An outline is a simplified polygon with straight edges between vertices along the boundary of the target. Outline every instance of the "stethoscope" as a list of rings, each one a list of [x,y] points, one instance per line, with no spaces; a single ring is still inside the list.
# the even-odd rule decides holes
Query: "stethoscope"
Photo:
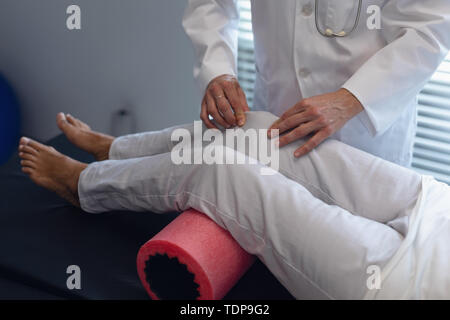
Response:
[[[345,37],[351,34],[357,27],[359,23],[361,13],[362,5],[362,0],[359,0],[357,15],[355,22],[351,30],[347,32],[343,30],[339,32],[336,32],[329,28],[327,28],[324,32],[319,26],[319,9],[318,11],[319,5],[319,0],[315,0],[315,22],[317,31],[323,36],[329,38],[340,38]]]

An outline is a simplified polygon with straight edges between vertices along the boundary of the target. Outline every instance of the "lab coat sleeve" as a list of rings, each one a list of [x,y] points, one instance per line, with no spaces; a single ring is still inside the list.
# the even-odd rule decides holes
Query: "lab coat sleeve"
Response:
[[[389,0],[381,10],[382,33],[387,42],[386,46],[371,57],[343,86],[357,97],[363,105],[365,110],[362,114],[362,120],[370,132],[374,135],[382,134],[395,122],[405,109],[415,98],[446,56],[450,47],[450,5],[449,0]]]
[[[225,74],[237,75],[237,56],[239,13],[237,5],[237,0],[189,0],[183,19],[183,26],[187,34],[192,41],[195,50],[197,61],[194,68],[194,77],[198,82],[202,93],[212,79],[220,75]]]

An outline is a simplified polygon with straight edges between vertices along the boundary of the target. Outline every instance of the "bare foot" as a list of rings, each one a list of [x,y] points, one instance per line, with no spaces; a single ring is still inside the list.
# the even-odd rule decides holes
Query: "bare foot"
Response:
[[[75,118],[69,114],[59,113],[57,116],[57,124],[60,129],[73,144],[91,154],[99,161],[107,160],[109,157],[109,151],[114,138],[114,137],[108,135],[93,131],[91,129],[87,124]]]
[[[38,185],[55,192],[60,196],[76,206],[80,206],[78,194],[78,182],[80,174],[87,166],[87,164],[82,163],[60,153],[52,147],[44,145],[28,138],[23,137],[20,141],[19,148],[19,154],[21,161],[22,171],[28,175]]]

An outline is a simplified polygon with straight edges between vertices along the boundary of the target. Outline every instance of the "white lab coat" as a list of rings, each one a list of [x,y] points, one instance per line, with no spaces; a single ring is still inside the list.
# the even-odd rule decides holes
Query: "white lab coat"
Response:
[[[315,0],[252,0],[252,14],[257,74],[255,88],[254,109],[270,111],[278,116],[301,99],[345,88],[354,94],[364,106],[364,111],[347,123],[333,138],[388,160],[404,165],[409,165],[412,157],[412,149],[416,126],[417,95],[445,57],[450,47],[450,4],[448,0],[364,0],[360,20],[356,30],[347,37],[330,39],[320,35],[316,28],[314,14]],[[182,23],[194,46],[198,59],[193,73],[203,92],[210,80],[221,74],[237,74],[237,46],[239,13],[235,0],[190,0]],[[319,8],[319,25],[324,28],[330,28],[337,32],[351,29],[355,20],[358,1],[342,0],[321,0]],[[367,11],[370,5],[378,5],[381,9],[381,30],[369,30],[367,26]]]

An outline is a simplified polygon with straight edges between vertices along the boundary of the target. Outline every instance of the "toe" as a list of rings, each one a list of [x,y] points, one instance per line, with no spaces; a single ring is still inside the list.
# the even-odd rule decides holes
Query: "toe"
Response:
[[[22,137],[19,142],[19,145],[22,146],[27,145],[29,143],[30,139],[26,137]]]
[[[57,123],[59,128],[69,139],[74,138],[77,134],[79,130],[78,129],[70,120],[67,116],[62,113],[59,113],[57,117]]]
[[[20,163],[22,167],[26,167],[35,169],[36,167],[36,163],[34,161],[28,160],[21,160]]]
[[[37,157],[35,155],[28,153],[23,152],[19,152],[19,157],[24,160],[28,160],[35,161],[37,160]]]
[[[78,124],[76,120],[72,115],[68,114],[66,116],[68,122],[73,125],[76,126],[78,126]]]
[[[57,124],[60,129],[60,130],[64,131],[66,127],[68,124],[66,117],[64,114],[64,113],[61,112],[57,114]]]
[[[34,171],[34,169],[30,167],[23,167],[21,168],[22,172],[23,172],[29,175],[33,173]]]
[[[35,149],[27,145],[20,145],[19,148],[19,152],[25,154],[38,155],[39,152]]]
[[[64,113],[63,112],[59,112],[57,115],[57,121],[64,120],[66,120],[66,117]]]
[[[74,133],[74,131],[76,128],[75,124],[70,120],[68,116],[67,116],[63,113],[59,113],[57,116],[57,124],[59,128],[64,134],[69,135]]]
[[[69,114],[67,116],[68,121],[75,126],[81,129],[90,130],[90,127],[85,123]]]
[[[29,138],[26,139],[28,139],[28,143],[26,145],[38,151],[42,150],[46,148],[46,146],[36,141]]]

